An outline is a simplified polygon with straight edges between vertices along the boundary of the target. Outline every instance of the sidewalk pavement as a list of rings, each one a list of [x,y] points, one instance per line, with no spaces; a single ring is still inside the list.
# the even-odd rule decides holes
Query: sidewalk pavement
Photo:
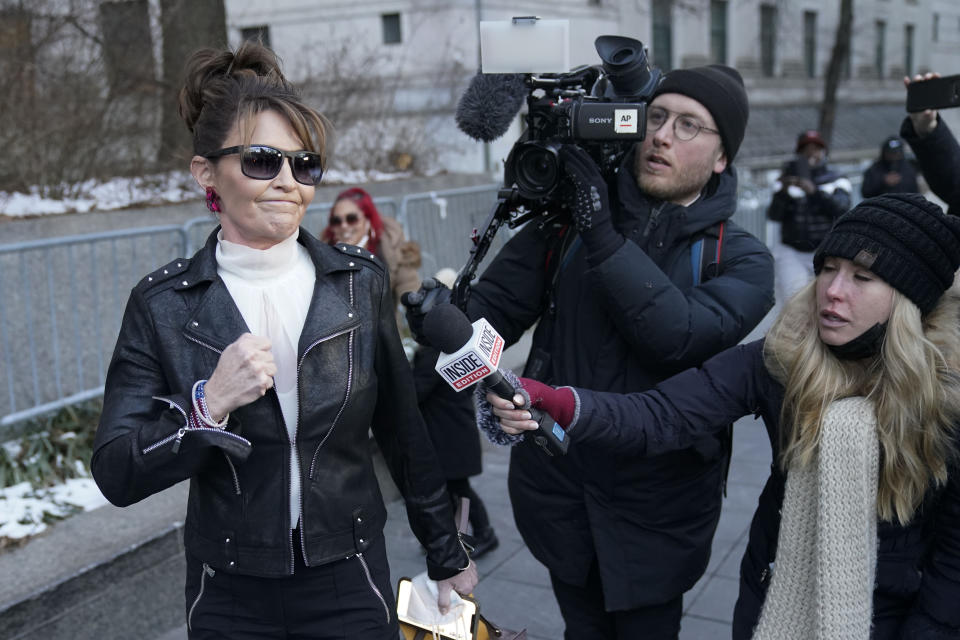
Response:
[[[500,542],[498,548],[477,560],[480,580],[474,592],[482,612],[494,622],[512,629],[527,628],[529,640],[561,640],[564,626],[550,587],[548,572],[527,550],[514,525],[507,489],[508,450],[484,442],[484,473],[470,481],[486,505]],[[748,525],[770,465],[770,448],[762,422],[747,416],[735,425],[733,443],[734,454],[728,482],[728,490],[706,574],[685,597],[681,640],[712,640],[729,637],[734,603],[738,592],[739,563],[746,544]],[[412,577],[426,569],[419,544],[409,529],[402,500],[395,500],[387,505],[389,514],[385,532],[393,584],[402,576]],[[186,640],[186,629],[184,625],[155,640]]]

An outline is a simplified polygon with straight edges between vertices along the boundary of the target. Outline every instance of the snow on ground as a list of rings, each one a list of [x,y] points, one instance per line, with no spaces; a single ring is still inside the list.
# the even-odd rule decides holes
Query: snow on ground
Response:
[[[204,195],[188,171],[181,171],[130,178],[117,178],[104,182],[91,180],[64,190],[75,195],[67,198],[50,198],[43,195],[40,188],[34,187],[27,193],[0,191],[0,214],[12,217],[19,217],[84,212],[95,210],[112,210],[135,205],[174,203],[199,199]],[[412,172],[388,173],[378,171],[344,170],[330,169],[324,174],[323,185],[358,184],[387,181],[412,177]]]
[[[47,528],[45,517],[58,519],[66,517],[79,510],[92,510],[107,503],[91,477],[71,478],[64,483],[44,489],[34,489],[26,482],[0,489],[0,538],[18,539],[38,534]],[[86,471],[78,461],[78,470]]]

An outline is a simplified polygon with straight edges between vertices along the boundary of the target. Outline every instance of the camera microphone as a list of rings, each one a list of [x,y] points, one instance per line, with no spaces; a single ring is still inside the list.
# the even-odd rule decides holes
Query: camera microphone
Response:
[[[482,142],[492,142],[505,134],[521,108],[527,93],[524,74],[489,74],[477,73],[459,100],[455,114],[455,118],[458,128],[469,137]]]
[[[423,331],[430,343],[441,350],[435,369],[440,376],[456,391],[461,391],[484,378],[488,388],[502,398],[512,402],[517,391],[497,368],[505,344],[503,339],[483,317],[471,324],[468,318],[460,309],[449,303],[444,303],[433,308],[424,318]],[[537,430],[525,432],[524,437],[529,437],[550,456],[566,454],[569,442],[563,429],[547,413],[530,407],[531,418],[539,423]]]

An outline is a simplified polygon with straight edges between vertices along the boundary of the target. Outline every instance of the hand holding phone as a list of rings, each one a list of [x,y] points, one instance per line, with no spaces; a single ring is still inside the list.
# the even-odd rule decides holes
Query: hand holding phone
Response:
[[[956,107],[960,106],[960,75],[941,77],[937,74],[929,74],[925,76],[919,76],[907,84],[907,91],[906,110],[910,113],[917,113],[922,111]]]
[[[938,119],[937,111],[933,109],[926,109],[918,112],[908,114],[913,126],[915,133],[921,138],[926,136],[933,132],[937,125]],[[918,83],[924,83],[941,77],[939,73],[935,72],[928,72],[928,73],[915,75],[912,80],[907,76],[904,77],[904,84],[909,95],[911,90],[910,87]]]

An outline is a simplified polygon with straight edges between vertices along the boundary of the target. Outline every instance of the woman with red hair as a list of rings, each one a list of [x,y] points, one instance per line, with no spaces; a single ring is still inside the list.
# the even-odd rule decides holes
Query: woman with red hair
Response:
[[[421,263],[419,246],[414,242],[406,240],[401,226],[396,220],[380,215],[370,195],[362,188],[354,187],[345,190],[338,195],[331,209],[327,227],[321,233],[321,239],[329,244],[344,243],[363,247],[384,261],[389,269],[390,281],[395,305],[399,303],[400,296],[407,291],[415,291],[421,286],[417,270]]]

